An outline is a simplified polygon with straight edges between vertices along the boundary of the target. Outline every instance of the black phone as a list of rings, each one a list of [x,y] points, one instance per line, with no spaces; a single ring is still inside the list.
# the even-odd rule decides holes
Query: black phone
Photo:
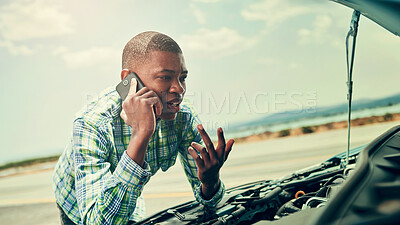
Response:
[[[133,72],[129,74],[116,86],[116,89],[120,96],[123,102],[125,100],[129,92],[130,87],[132,78],[135,78],[137,81],[137,91],[138,91],[144,87],[144,85],[143,83],[137,75],[137,74]]]

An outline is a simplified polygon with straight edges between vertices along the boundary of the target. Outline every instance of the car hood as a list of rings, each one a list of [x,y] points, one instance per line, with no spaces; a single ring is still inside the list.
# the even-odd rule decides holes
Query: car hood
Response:
[[[398,36],[400,36],[400,0],[331,0],[333,1],[342,4],[360,12],[361,14],[375,22],[389,31]]]

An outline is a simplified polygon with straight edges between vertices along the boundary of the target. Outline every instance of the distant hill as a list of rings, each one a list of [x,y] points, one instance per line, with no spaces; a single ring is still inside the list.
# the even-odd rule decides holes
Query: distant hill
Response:
[[[339,114],[347,113],[348,102],[340,104],[326,107],[319,107],[313,112],[302,111],[298,110],[294,110],[277,113],[253,120],[245,121],[231,125],[229,129],[234,130],[249,129],[249,127],[258,126],[265,126],[274,124],[285,123],[309,118],[324,117],[331,116]],[[400,94],[392,96],[378,99],[363,99],[352,102],[352,111],[382,107],[394,105],[400,103]]]

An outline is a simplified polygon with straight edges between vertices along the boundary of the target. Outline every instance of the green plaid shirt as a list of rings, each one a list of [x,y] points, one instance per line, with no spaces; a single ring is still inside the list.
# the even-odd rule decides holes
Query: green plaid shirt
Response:
[[[174,165],[178,154],[188,180],[192,187],[196,200],[205,205],[214,206],[221,200],[224,192],[224,186],[222,182],[220,188],[213,198],[209,200],[204,200],[201,195],[200,182],[197,176],[197,170],[195,162],[187,150],[191,142],[203,143],[197,130],[198,118],[191,107],[183,105],[175,120],[171,121],[158,120],[154,134],[151,138],[146,152],[144,169],[137,164],[125,153],[130,140],[132,128],[125,124],[120,116],[121,108],[121,100],[114,88],[109,88],[100,96],[98,100],[91,103],[81,112],[77,116],[73,124],[73,136],[70,143],[67,147],[57,163],[53,177],[53,183],[56,201],[72,221],[78,224],[126,224],[130,220],[140,221],[145,216],[143,200],[140,196],[145,185],[154,174],[160,169],[164,171]]]

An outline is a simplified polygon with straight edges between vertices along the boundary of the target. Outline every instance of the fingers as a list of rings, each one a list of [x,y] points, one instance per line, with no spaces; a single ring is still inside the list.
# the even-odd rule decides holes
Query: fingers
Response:
[[[149,92],[153,92],[155,91],[151,91],[149,88],[145,87],[136,92],[137,97],[138,96],[141,96]]]
[[[135,94],[137,89],[137,80],[134,78],[131,79],[131,80],[129,92],[128,91],[128,96],[131,96]]]
[[[210,156],[205,147],[195,142],[193,142],[192,141],[191,146],[199,152],[200,152],[200,153],[205,165],[208,165],[210,162]]]
[[[157,97],[149,97],[151,98],[147,98],[143,100],[145,102],[149,105],[153,106],[157,104],[159,102],[159,98]]]
[[[199,170],[200,169],[204,168],[204,163],[202,159],[200,157],[196,151],[193,147],[190,147],[188,148],[189,152],[194,159],[196,164]]]
[[[127,116],[124,109],[123,108],[120,114],[121,118],[125,121],[127,121]]]
[[[136,93],[133,93],[131,96],[131,91],[126,100],[126,101],[129,99],[133,99],[134,97],[134,95],[141,98],[145,102],[149,104],[155,108],[155,112],[158,116],[161,115],[163,107],[161,100],[155,92],[151,90],[146,87],[145,87],[141,89]]]
[[[162,101],[160,100],[158,101],[157,101],[155,105],[153,106],[155,106],[156,114],[159,116],[161,116],[163,107]]]
[[[220,168],[222,167],[230,152],[234,143],[233,139],[228,140],[225,144],[225,140],[222,128],[217,129],[218,137],[218,145],[215,151],[211,140],[200,123],[197,127],[204,142],[208,144],[207,148],[196,142],[192,142],[190,147],[188,148],[189,152],[195,161],[198,168],[198,176],[202,184],[211,183],[215,183],[215,176],[218,180]]]
[[[226,145],[225,152],[225,160],[227,159],[229,154],[232,149],[233,143],[234,145],[234,141],[235,140],[232,139],[228,140],[228,141]]]
[[[218,136],[218,145],[216,151],[216,153],[219,159],[221,159],[223,156],[225,160],[224,153],[225,155],[225,152],[226,144],[222,128],[218,128],[217,132]]]
[[[196,126],[204,142],[212,160],[216,157],[217,157],[216,154],[213,143],[203,127],[202,124],[200,124]]]
[[[214,162],[217,160],[223,164],[225,162],[229,155],[232,149],[234,142],[233,138],[227,141],[229,142],[225,142],[225,139],[222,128],[218,128],[217,132],[218,136],[218,144],[217,149],[214,149],[214,146],[211,140],[201,124],[200,123],[197,127],[206,147],[206,148],[203,146],[195,142],[191,142],[191,146],[199,152],[200,152],[201,157],[204,161],[203,160],[204,165],[208,165],[210,162]]]
[[[159,116],[163,113],[162,112],[163,106],[161,101],[157,94],[153,91],[150,91],[142,95],[142,97],[146,98],[146,101],[153,106],[154,106],[156,115]]]
[[[214,147],[212,142],[210,138],[203,127],[202,124],[199,124],[198,126],[197,124],[197,128],[208,150],[214,150]]]
[[[128,94],[125,100],[123,101],[130,101],[131,98],[132,100],[135,95],[139,96],[146,92],[147,91],[142,89],[137,92],[136,93],[137,89],[137,80],[134,78],[131,79],[130,88]]]

